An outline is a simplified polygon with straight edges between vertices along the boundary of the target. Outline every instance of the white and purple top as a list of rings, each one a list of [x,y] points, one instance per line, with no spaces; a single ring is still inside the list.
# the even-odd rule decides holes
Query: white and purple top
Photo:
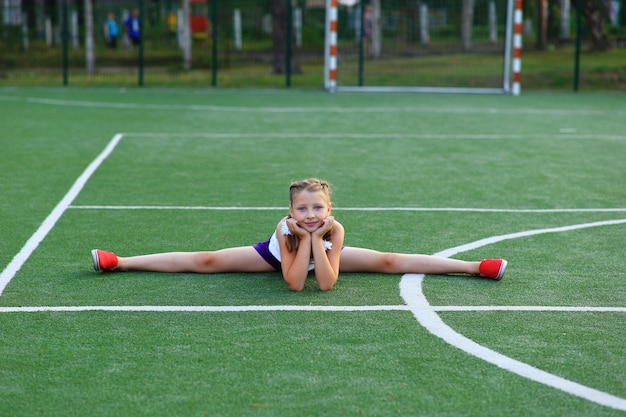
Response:
[[[269,251],[280,263],[281,259],[280,254],[280,249],[277,237],[275,231],[269,239]],[[280,231],[281,235],[292,235],[285,220],[281,225]],[[326,241],[328,240],[323,240],[324,249],[328,250],[332,249],[332,242]],[[311,259],[309,266],[309,271],[313,270],[314,266],[313,259]]]

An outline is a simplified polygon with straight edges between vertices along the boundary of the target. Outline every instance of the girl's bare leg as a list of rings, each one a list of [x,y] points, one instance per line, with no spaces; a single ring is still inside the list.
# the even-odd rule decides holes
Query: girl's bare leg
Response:
[[[251,245],[247,247],[229,248],[211,252],[176,252],[126,257],[118,257],[118,263],[117,270],[126,271],[181,272],[206,273],[239,272],[270,272],[274,270],[258,253]]]
[[[340,262],[340,272],[370,272],[400,274],[405,273],[440,274],[462,274],[479,275],[479,262],[470,262],[459,260],[428,255],[414,254],[404,254],[380,252],[368,249],[350,247],[346,247],[342,250]]]

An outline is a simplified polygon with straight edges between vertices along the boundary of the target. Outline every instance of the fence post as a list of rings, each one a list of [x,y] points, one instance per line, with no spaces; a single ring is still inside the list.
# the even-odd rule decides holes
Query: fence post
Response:
[[[218,10],[217,3],[218,0],[211,0],[211,14],[210,18],[212,30],[212,78],[211,85],[216,88],[217,84],[217,65],[218,61],[217,56],[218,52],[217,45],[218,37],[217,20],[218,22],[217,15]]]
[[[145,36],[145,31],[144,4],[144,0],[139,0],[139,34],[140,40],[139,44],[138,65],[138,84],[140,87],[144,85],[144,45],[146,37]]]
[[[62,0],[62,12],[63,16],[62,29],[62,44],[63,66],[63,85],[66,86],[68,85],[68,44],[69,40],[68,17],[68,0]]]
[[[360,1],[358,7],[359,30],[358,39],[359,52],[358,61],[358,86],[364,86],[364,40],[365,26],[367,23],[364,18],[364,13],[365,9],[363,1]]]
[[[578,92],[579,86],[579,75],[580,59],[581,37],[581,14],[582,2],[581,0],[577,0],[576,13],[576,36],[575,57],[574,80],[574,87],[573,85],[574,92]]]
[[[286,21],[287,28],[286,33],[286,52],[285,56],[286,64],[285,68],[286,82],[286,87],[289,88],[291,84],[291,75],[292,47],[293,25],[293,14],[291,0],[286,0],[286,12],[287,16]]]

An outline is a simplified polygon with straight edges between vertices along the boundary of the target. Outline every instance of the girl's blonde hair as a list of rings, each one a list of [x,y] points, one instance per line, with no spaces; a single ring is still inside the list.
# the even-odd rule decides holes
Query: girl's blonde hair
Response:
[[[304,191],[313,192],[322,192],[325,196],[328,204],[331,205],[330,196],[330,184],[326,181],[315,178],[310,178],[299,181],[293,182],[290,186],[290,204],[293,204],[294,197],[300,192]]]
[[[327,204],[331,206],[331,199],[330,184],[326,181],[315,178],[310,178],[291,183],[289,191],[290,204],[292,206],[295,196],[302,191],[315,192],[322,192],[325,197]],[[287,236],[286,245],[289,252],[293,252],[296,248],[297,238],[293,235]],[[331,237],[331,230],[323,236],[324,240],[330,241]]]

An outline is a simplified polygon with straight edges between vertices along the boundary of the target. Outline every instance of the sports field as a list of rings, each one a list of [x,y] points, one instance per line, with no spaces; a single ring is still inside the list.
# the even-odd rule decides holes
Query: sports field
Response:
[[[327,93],[320,91],[1,88],[0,97],[0,416],[626,416],[626,95],[620,94],[524,93],[520,96]],[[89,251],[94,248],[116,251],[121,256],[154,252],[210,250],[265,241],[286,211],[290,181],[313,176],[324,178],[333,185],[334,216],[346,227],[345,244],[389,251],[435,254],[468,260],[502,256],[510,263],[502,282],[462,276],[342,274],[333,291],[319,292],[312,277],[302,293],[291,293],[278,273],[205,275],[144,273],[95,273]]]

